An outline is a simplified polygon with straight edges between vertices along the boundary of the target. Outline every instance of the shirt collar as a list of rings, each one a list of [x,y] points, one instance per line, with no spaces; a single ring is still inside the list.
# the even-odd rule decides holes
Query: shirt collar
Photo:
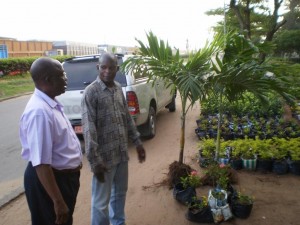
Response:
[[[34,94],[45,101],[50,107],[55,108],[56,106],[60,106],[58,107],[62,108],[62,106],[56,99],[54,100],[52,99],[47,95],[43,92],[36,88],[35,87]]]
[[[99,75],[96,80],[100,85],[101,89],[103,90],[108,89],[108,88],[104,82],[99,78]],[[117,86],[115,80],[114,83],[115,84],[113,88],[115,89],[116,87]]]

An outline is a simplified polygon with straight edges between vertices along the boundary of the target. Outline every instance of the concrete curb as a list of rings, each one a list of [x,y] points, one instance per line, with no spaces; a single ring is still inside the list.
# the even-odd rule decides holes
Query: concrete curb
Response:
[[[24,189],[23,187],[19,187],[17,188],[4,196],[0,199],[0,209],[5,206],[18,197],[24,193]]]
[[[0,102],[15,98],[23,96],[32,94],[34,92],[27,92],[22,94],[11,96],[6,98],[0,99]]]

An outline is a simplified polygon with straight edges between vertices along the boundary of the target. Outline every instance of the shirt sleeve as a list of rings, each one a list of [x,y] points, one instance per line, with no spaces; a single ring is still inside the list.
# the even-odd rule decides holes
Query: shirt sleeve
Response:
[[[85,144],[85,149],[87,154],[87,158],[90,164],[92,172],[96,172],[98,165],[102,164],[104,163],[102,158],[98,149],[98,142],[96,124],[96,116],[97,102],[95,98],[93,99],[91,94],[89,94],[88,90],[86,90],[83,96],[81,103],[82,117],[82,121],[83,133]]]
[[[30,152],[30,156],[29,160],[31,161],[33,166],[36,166],[42,164],[47,164],[52,165],[52,150],[53,146],[51,122],[47,118],[44,114],[31,114],[28,118],[24,118],[27,124],[26,131],[27,135],[26,135],[28,146]]]

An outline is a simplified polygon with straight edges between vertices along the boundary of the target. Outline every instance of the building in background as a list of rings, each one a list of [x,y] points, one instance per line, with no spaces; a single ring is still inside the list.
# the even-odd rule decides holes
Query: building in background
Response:
[[[53,41],[53,50],[61,50],[63,51],[63,55],[77,56],[84,55],[88,55],[99,54],[98,45],[96,44],[83,43],[79,42],[67,41]]]
[[[99,54],[106,52],[112,53],[127,54],[133,54],[137,52],[138,50],[139,49],[135,47],[121,46],[115,45],[101,44],[103,45],[98,45],[99,50]]]
[[[8,53],[7,46],[4,44],[0,44],[0,59],[3,58],[8,58]]]
[[[8,38],[0,37],[0,58],[13,58],[20,57],[43,56],[49,56],[49,57],[61,55],[77,56],[88,55],[100,54],[104,52],[124,54],[134,54],[139,50],[135,47],[123,46],[103,44],[93,44],[80,42],[68,41],[38,41],[34,40],[26,41],[19,41],[12,38]]]
[[[50,41],[37,41],[33,40],[27,41],[19,41],[15,39],[11,38],[1,38],[0,36],[0,46],[2,46],[2,50],[3,50],[7,51],[6,58],[11,57],[9,58],[20,57],[43,56],[45,54],[45,50],[46,51],[52,50],[52,42]]]

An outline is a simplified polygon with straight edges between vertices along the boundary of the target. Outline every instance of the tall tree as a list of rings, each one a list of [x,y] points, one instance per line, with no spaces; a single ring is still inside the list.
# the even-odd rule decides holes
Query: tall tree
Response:
[[[252,40],[254,42],[263,41],[267,42],[272,40],[276,32],[286,23],[286,19],[280,19],[282,18],[279,12],[284,6],[283,0],[272,0],[273,2],[272,8],[269,8],[270,4],[268,0],[230,0],[228,7],[211,10],[205,13],[208,15],[225,15],[225,24],[223,20],[214,28],[218,31],[224,30],[224,26],[228,27],[228,30],[237,30],[247,38]]]
[[[287,5],[288,10],[284,15],[284,16],[287,21],[284,25],[283,28],[285,30],[299,30],[300,28],[300,0],[288,0]]]
[[[289,0],[287,6],[288,6],[288,10],[284,15],[284,16],[287,21],[279,32],[277,32],[274,38],[274,42],[275,42],[277,46],[276,51],[277,54],[282,57],[285,56],[292,58],[295,53],[299,55],[300,55],[300,0]]]
[[[250,39],[254,42],[271,42],[276,32],[287,22],[284,18],[281,21],[281,16],[279,13],[280,9],[284,7],[283,0],[272,0],[273,4],[272,8],[268,7],[270,6],[269,0],[230,0],[229,8],[225,9],[225,6],[222,13],[226,15],[225,18],[226,23],[220,23],[216,29],[219,31],[225,27],[223,26],[228,26],[232,30],[239,30],[239,33],[243,34],[246,38]],[[207,15],[220,15],[221,9],[217,10],[207,11]],[[265,52],[260,53],[260,59],[262,63],[266,57],[266,53]]]

